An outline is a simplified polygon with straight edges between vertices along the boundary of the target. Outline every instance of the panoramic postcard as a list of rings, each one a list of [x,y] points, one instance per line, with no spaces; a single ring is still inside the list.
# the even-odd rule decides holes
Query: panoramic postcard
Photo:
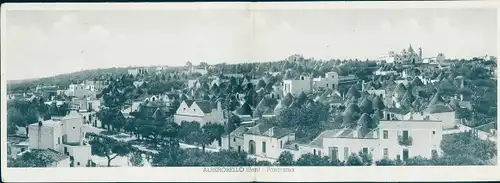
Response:
[[[313,9],[261,8],[242,3],[233,6],[186,4],[182,8],[134,9],[97,9],[72,7],[67,9],[15,8],[2,7],[2,76],[6,84],[2,86],[2,159],[7,169],[39,167],[54,168],[85,167],[107,171],[101,167],[198,167],[203,169],[193,173],[234,172],[256,173],[260,171],[279,172],[282,179],[286,179],[283,173],[298,174],[302,166],[342,167],[357,166],[383,167],[388,166],[497,166],[497,8],[394,8],[390,9],[332,8]]]

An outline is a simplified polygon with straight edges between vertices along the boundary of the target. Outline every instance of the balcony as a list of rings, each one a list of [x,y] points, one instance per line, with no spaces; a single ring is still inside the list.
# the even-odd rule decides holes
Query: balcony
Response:
[[[411,146],[412,144],[412,137],[408,136],[409,137],[405,138],[402,136],[398,136],[398,141],[399,145],[406,146]]]

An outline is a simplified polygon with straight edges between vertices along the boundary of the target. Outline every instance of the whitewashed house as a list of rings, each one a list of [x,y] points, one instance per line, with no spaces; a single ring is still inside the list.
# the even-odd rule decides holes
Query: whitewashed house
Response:
[[[311,78],[307,76],[303,75],[302,75],[297,79],[283,80],[283,96],[284,96],[289,93],[290,93],[294,96],[298,96],[302,91],[306,93],[308,93],[312,91],[312,85],[313,82]]]
[[[316,155],[325,156],[342,161],[346,161],[351,154],[360,152],[371,154],[375,161],[386,158],[391,159],[397,159],[404,160],[411,157],[420,156],[430,158],[434,155],[440,155],[440,145],[442,137],[442,129],[440,121],[396,120],[381,120],[377,128],[370,130],[364,130],[358,127],[353,129],[348,128],[328,130],[323,132],[316,138],[309,143],[297,144],[296,150],[300,152],[300,155],[310,153]]]
[[[339,78],[338,73],[334,72],[330,72],[326,73],[324,78],[321,77],[317,78],[313,78],[313,88],[316,89],[324,88],[328,89],[332,89],[337,90],[338,88]]]
[[[190,122],[193,121],[199,122],[201,126],[209,122],[214,123],[224,123],[224,113],[221,102],[217,101],[215,105],[209,101],[203,100],[184,100],[180,105],[176,112],[174,116],[174,121],[180,125],[184,121]]]
[[[85,141],[85,133],[83,130],[83,122],[84,120],[82,115],[75,111],[71,111],[68,115],[62,118],[61,121],[48,120],[29,125],[29,149],[51,149],[69,156],[71,161],[72,166],[79,167],[85,167],[91,159],[91,146]]]
[[[285,129],[274,127],[270,124],[260,123],[248,129],[243,135],[244,142],[243,144],[243,148],[249,155],[258,159],[268,160],[272,161],[277,159],[284,150],[284,146],[287,142],[295,140],[295,134]]]

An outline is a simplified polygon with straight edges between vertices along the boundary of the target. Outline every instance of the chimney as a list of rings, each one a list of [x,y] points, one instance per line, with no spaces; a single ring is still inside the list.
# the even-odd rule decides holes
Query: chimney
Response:
[[[355,138],[359,137],[359,132],[358,132],[360,129],[360,127],[355,127],[357,128],[353,130],[353,137]]]
[[[217,110],[220,112],[222,112],[222,107],[221,100],[218,100],[217,103]]]
[[[272,127],[268,130],[269,132],[269,136],[271,136],[271,138],[274,134],[274,127]]]

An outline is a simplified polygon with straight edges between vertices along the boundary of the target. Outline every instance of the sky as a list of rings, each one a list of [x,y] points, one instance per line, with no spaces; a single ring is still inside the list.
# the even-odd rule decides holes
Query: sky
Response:
[[[407,48],[411,44],[415,50],[422,48],[424,57],[432,57],[441,52],[448,58],[459,58],[489,55],[497,56],[497,14],[495,9],[386,9],[274,10],[205,10],[143,10],[127,11],[121,10],[81,11],[11,10],[6,12],[6,40],[5,44],[6,68],[5,72],[8,80],[24,79],[49,76],[89,69],[116,67],[162,65],[180,66],[189,61],[195,64],[203,61],[212,64],[224,62],[229,63],[256,62],[281,60],[293,54],[301,54],[305,57],[313,57],[317,59],[369,59],[377,58],[392,50],[398,52]]]

